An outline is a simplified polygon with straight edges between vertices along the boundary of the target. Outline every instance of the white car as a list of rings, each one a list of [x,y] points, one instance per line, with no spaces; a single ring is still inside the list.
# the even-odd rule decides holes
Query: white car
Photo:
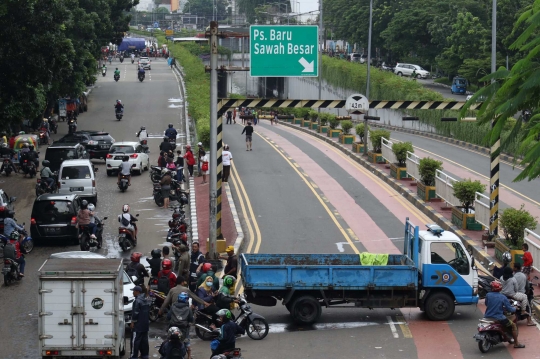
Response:
[[[116,173],[125,156],[129,156],[129,162],[132,166],[132,170],[138,174],[141,174],[144,170],[148,170],[150,166],[149,156],[145,152],[142,146],[139,142],[115,142],[110,148],[109,152],[106,156],[106,167],[107,175],[111,176]]]
[[[140,67],[142,65],[145,70],[147,70],[145,69],[151,70],[151,60],[147,57],[140,57],[139,61],[138,62],[138,67]]]
[[[395,68],[394,69],[394,73],[398,75],[399,76],[412,76],[413,72],[416,72],[415,78],[422,78],[426,79],[430,77],[430,75],[429,71],[424,70],[421,66],[412,64],[401,63],[397,63]]]

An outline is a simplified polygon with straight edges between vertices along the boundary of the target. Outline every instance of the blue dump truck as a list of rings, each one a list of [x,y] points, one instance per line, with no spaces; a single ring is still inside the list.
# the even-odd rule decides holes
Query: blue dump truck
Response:
[[[300,324],[310,324],[316,322],[321,314],[323,306],[353,306],[361,308],[396,308],[417,307],[424,311],[430,320],[446,320],[452,317],[456,305],[468,305],[477,303],[478,276],[474,261],[456,235],[435,225],[427,225],[427,230],[421,230],[410,222],[407,217],[404,234],[404,253],[399,255],[378,255],[374,256],[350,254],[242,254],[240,258],[241,262],[241,276],[247,300],[254,304],[274,307],[279,299],[286,306],[294,321]],[[375,259],[376,264],[367,263],[369,258]]]

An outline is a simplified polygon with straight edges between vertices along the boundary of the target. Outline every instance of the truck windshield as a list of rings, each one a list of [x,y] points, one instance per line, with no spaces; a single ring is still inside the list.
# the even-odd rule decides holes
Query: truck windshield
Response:
[[[470,268],[469,264],[468,259],[464,251],[462,246],[458,243],[454,242],[439,242],[435,243],[431,243],[431,264],[447,264],[453,267],[459,274],[464,275],[468,275]]]

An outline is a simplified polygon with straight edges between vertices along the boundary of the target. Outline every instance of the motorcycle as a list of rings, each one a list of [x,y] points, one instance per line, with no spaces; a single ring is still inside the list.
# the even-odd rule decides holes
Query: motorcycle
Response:
[[[96,232],[96,236],[98,243],[98,249],[102,247],[103,241],[103,235],[104,225],[104,221],[108,219],[108,217],[103,217],[103,219],[98,219],[100,218],[95,217],[95,221],[97,229]]]
[[[134,59],[132,57],[131,62],[133,65],[134,63]]]
[[[250,306],[244,296],[240,295],[237,298],[240,312],[234,321],[239,326],[244,329],[249,338],[256,340],[262,340],[268,335],[269,329],[268,323],[264,317],[253,312]],[[196,322],[195,329],[197,336],[201,339],[206,340],[210,336],[208,330],[212,331],[209,325],[205,326]],[[203,313],[201,313],[205,319],[204,321],[208,322],[208,317],[213,318]],[[223,323],[217,322],[219,323],[214,323],[218,328]]]
[[[137,242],[135,238],[134,239],[134,234],[130,229],[123,227],[119,227],[119,231],[118,242],[120,246],[123,251],[126,251],[136,246]],[[139,213],[134,216],[139,217]]]
[[[124,192],[128,189],[129,177],[125,175],[121,175],[120,180],[118,186],[118,188],[122,191],[120,192]]]
[[[35,186],[36,195],[37,197],[43,194],[48,193],[56,193],[57,191],[57,172],[55,172],[53,178],[54,181],[51,187],[48,187],[47,182],[43,181],[39,178],[37,179],[36,188]]]
[[[145,77],[145,75],[141,73],[139,73],[138,76],[139,81],[142,82],[143,82],[143,81]]]
[[[481,318],[477,328],[478,332],[473,337],[478,343],[479,350],[483,353],[487,353],[491,348],[491,347],[500,343],[507,342],[511,344],[514,342],[512,335],[507,331],[506,327],[501,324],[497,321],[489,318]]]
[[[14,282],[20,280],[21,278],[19,268],[19,264],[15,261],[11,259],[6,259],[5,257],[4,262],[4,266],[2,270],[2,273],[4,277],[4,282],[5,286],[8,286]]]
[[[144,153],[148,153],[150,152],[149,150],[148,141],[145,139],[141,140],[140,139],[140,143],[143,149]]]
[[[149,318],[151,322],[154,322],[159,318],[158,313],[165,300],[166,296],[163,292],[161,292],[156,289],[149,289],[149,295],[151,299],[151,303],[149,311]]]
[[[49,121],[50,125],[50,131],[53,132],[55,133],[53,134],[57,134],[58,125],[56,120],[52,119]]]
[[[30,179],[31,178],[36,175],[37,171],[36,170],[35,163],[32,161],[28,159],[23,159],[21,165],[21,166],[22,171],[23,169],[24,177],[26,177],[26,175],[30,175]]]
[[[106,73],[107,69],[106,71],[106,68],[102,68],[102,76],[105,77]]]
[[[152,182],[154,183],[158,183],[160,182],[162,177],[161,174],[163,167],[155,166],[151,165],[150,177]]]
[[[118,119],[120,121],[122,119],[123,115],[123,110],[117,110],[115,111],[116,119]]]
[[[42,127],[39,131],[39,144],[42,145],[48,145],[49,139],[48,135],[48,131],[47,129]]]
[[[479,273],[478,278],[478,294],[480,299],[484,299],[486,297],[487,293],[491,292],[491,284],[495,279],[494,277],[485,275],[480,275]]]
[[[10,176],[10,175],[13,170],[13,163],[9,156],[8,156],[3,158],[2,170],[5,171],[6,176]]]
[[[92,248],[93,248],[97,247],[99,243],[98,243],[97,239],[92,238],[90,233],[90,229],[88,225],[79,225],[79,242],[81,251],[88,251]]]
[[[73,118],[71,119],[69,119],[67,123],[68,125],[68,134],[72,134],[72,133],[76,132],[77,128],[77,123],[75,119]]]
[[[117,83],[120,78],[120,75],[116,74],[114,75],[114,79]]]
[[[180,182],[173,179],[170,184],[171,188],[169,194],[170,201],[177,201],[181,206],[189,204],[189,200],[188,197],[189,193],[182,190]],[[164,198],[161,189],[160,183],[154,183],[153,197],[156,204],[161,208],[164,204]]]
[[[122,57],[121,55],[120,58],[119,57],[121,63],[123,63],[124,59],[123,55]]]

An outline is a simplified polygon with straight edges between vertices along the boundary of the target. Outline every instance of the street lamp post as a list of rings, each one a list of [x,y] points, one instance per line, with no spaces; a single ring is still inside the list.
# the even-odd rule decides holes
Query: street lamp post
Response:
[[[490,143],[490,235],[496,238],[498,233],[498,217],[499,195],[499,173],[500,135],[494,142]],[[496,70],[496,28],[497,6],[497,0],[493,0],[492,5],[492,29],[491,64],[491,71],[493,74]],[[491,122],[492,134],[494,129],[496,120],[494,117]],[[493,78],[492,83],[495,81]]]
[[[372,28],[372,20],[373,4],[373,0],[370,0],[369,17],[368,43],[367,67],[366,90],[365,95],[369,102],[370,94],[370,78],[371,56],[371,50]],[[368,140],[368,122],[367,117],[369,113],[369,106],[364,116],[364,156],[367,156]]]

